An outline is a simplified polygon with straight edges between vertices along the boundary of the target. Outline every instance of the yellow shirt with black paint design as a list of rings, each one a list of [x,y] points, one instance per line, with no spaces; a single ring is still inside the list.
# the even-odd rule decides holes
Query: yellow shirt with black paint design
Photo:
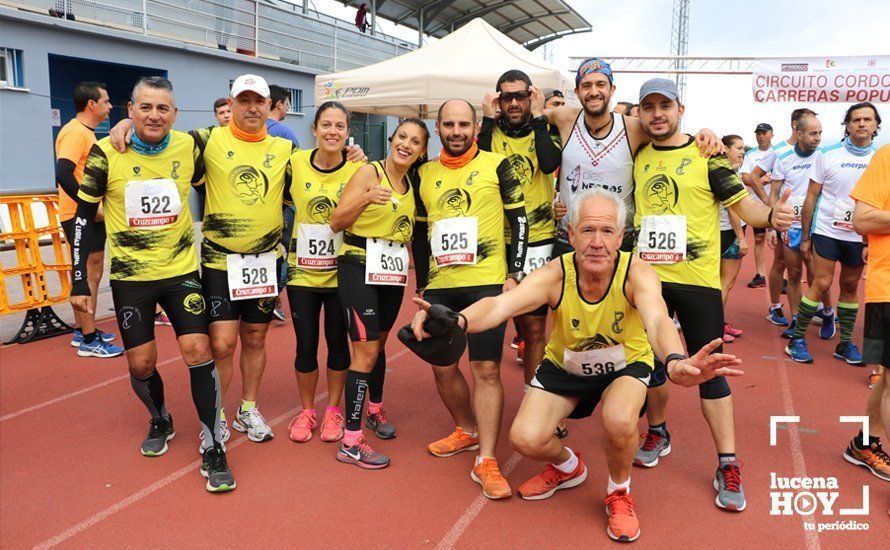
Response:
[[[648,144],[639,151],[634,159],[635,201],[634,226],[639,233],[642,217],[653,215],[686,215],[687,242],[685,260],[672,264],[652,264],[665,286],[680,285],[720,289],[720,247],[719,204],[729,207],[747,196],[748,192],[725,156],[702,158],[694,138],[690,137],[686,144],[676,147],[666,147]]]
[[[295,221],[288,254],[287,285],[312,289],[337,289],[337,268],[323,269],[304,269],[297,266],[296,252],[299,236],[299,224],[329,225],[332,214],[337,206],[347,182],[364,163],[344,161],[338,166],[330,170],[323,170],[315,167],[312,162],[318,149],[297,151],[292,154],[290,161],[292,180],[289,190],[295,209]]]
[[[123,153],[119,153],[112,146],[108,137],[94,144],[86,161],[84,175],[77,197],[91,203],[102,202],[110,255],[110,279],[117,281],[157,281],[184,275],[197,271],[198,266],[191,215],[188,200],[196,164],[196,149],[192,137],[184,132],[172,131],[168,145],[161,153],[152,156],[142,155],[129,148]],[[182,208],[177,218],[173,223],[159,227],[129,227],[126,209],[126,190],[128,182],[167,179],[175,181]]]
[[[416,211],[416,206],[413,185],[409,176],[404,178],[407,188],[404,194],[394,189],[381,161],[375,161],[371,163],[379,174],[384,174],[380,184],[392,190],[392,199],[385,205],[372,204],[368,205],[351,227],[346,229],[344,233],[361,237],[382,239],[397,243],[405,244],[410,243],[413,235]],[[366,249],[343,242],[338,258],[365,264]]]
[[[243,254],[253,254],[276,250],[280,257],[279,244],[283,227],[283,192],[290,179],[289,160],[295,145],[288,139],[269,136],[258,142],[249,142],[235,138],[229,127],[215,127],[191,131],[200,150],[205,170],[206,200],[202,230],[205,241],[201,246],[202,266],[218,270],[226,271],[226,253],[207,244],[208,240],[225,250]]]
[[[477,218],[477,262],[472,265],[453,265],[438,267],[432,254],[430,258],[427,291],[498,285],[504,284],[507,273],[506,245],[504,231],[506,221],[505,210],[524,207],[524,197],[521,183],[514,173],[510,161],[503,155],[480,150],[476,157],[462,167],[454,169],[447,168],[437,159],[425,163],[419,170],[420,176],[418,218],[428,222],[428,240],[431,236],[434,223],[442,219],[458,217]]]
[[[570,252],[559,257],[563,271],[562,292],[560,300],[552,315],[552,330],[545,352],[545,360],[564,370],[564,350],[579,352],[623,345],[626,364],[641,363],[654,368],[654,354],[649,342],[642,320],[636,308],[631,305],[625,294],[625,286],[631,262],[632,254],[628,252],[619,252],[611,281],[605,294],[598,302],[589,302],[581,295],[575,263],[575,252]]]
[[[556,234],[556,224],[553,209],[553,204],[555,197],[555,188],[554,175],[544,173],[540,168],[537,157],[534,131],[523,137],[508,137],[499,126],[495,125],[492,135],[491,144],[492,152],[506,156],[522,186],[529,231],[528,244],[532,245],[553,239]],[[510,226],[505,223],[505,243],[510,244]]]

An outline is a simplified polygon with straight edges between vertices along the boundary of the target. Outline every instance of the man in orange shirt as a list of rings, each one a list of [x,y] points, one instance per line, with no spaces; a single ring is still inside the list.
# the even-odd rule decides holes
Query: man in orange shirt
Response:
[[[56,161],[56,178],[59,189],[59,207],[60,221],[69,243],[73,243],[74,217],[77,207],[76,196],[83,177],[86,160],[92,147],[96,143],[95,128],[109,117],[112,106],[104,83],[95,82],[81,82],[74,88],[73,99],[76,109],[76,116],[61,128],[55,143]],[[104,332],[95,327],[95,313],[86,313],[75,310],[74,315],[77,326],[71,345],[78,348],[77,356],[107,358],[123,354],[123,349],[110,343],[115,338],[114,334]],[[104,267],[105,228],[101,207],[95,223],[95,235],[84,241],[91,243],[92,247],[88,252],[87,268],[88,280],[91,293],[91,311],[96,312],[98,287]]]
[[[890,457],[882,450],[879,437],[882,430],[890,437],[890,385],[886,380],[887,369],[890,365],[890,145],[885,145],[872,158],[850,195],[856,202],[853,219],[854,230],[864,237],[868,261],[865,288],[865,317],[863,357],[866,364],[878,365],[879,377],[873,385],[867,406],[869,417],[869,433],[867,438],[861,431],[850,443],[844,453],[845,460],[853,464],[865,467],[878,478],[890,482]]]

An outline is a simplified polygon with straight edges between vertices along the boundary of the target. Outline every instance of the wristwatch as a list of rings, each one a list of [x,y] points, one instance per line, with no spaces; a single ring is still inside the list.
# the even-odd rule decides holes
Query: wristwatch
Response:
[[[519,271],[519,272],[508,273],[508,278],[514,279],[517,283],[521,283],[524,278],[525,278],[526,274],[525,272]]]

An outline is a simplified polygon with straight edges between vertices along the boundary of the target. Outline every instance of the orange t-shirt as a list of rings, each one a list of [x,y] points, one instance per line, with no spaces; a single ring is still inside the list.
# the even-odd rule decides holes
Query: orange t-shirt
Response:
[[[852,198],[880,210],[890,211],[890,145],[886,145],[877,151],[850,194]],[[865,303],[885,303],[890,302],[890,234],[868,234],[868,241],[869,246],[866,282],[865,287]]]
[[[83,178],[85,165],[91,148],[97,141],[94,131],[76,119],[72,119],[66,125],[62,127],[57,137],[55,145],[56,158],[69,160],[76,164],[74,175],[79,185]],[[59,206],[60,220],[65,221],[73,218],[76,212],[77,204],[76,199],[70,196],[59,186]]]

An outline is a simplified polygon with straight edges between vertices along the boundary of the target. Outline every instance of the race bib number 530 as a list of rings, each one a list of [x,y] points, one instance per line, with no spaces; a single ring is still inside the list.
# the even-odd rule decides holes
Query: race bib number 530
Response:
[[[260,254],[227,254],[227,270],[230,300],[240,300],[278,296],[276,268],[276,255],[275,250]]]
[[[401,243],[397,243],[382,239],[374,239],[368,238],[366,248],[366,260],[365,283],[379,285],[406,286],[408,278],[409,257],[406,245]]]

